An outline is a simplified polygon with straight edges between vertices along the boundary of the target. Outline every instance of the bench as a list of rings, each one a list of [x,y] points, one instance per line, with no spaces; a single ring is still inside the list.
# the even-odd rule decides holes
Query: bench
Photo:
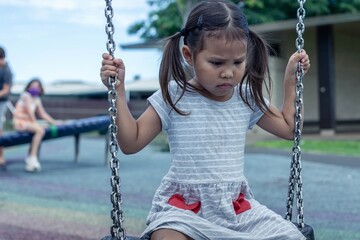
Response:
[[[43,141],[69,136],[75,136],[75,163],[77,163],[79,159],[79,150],[80,134],[88,132],[97,131],[101,133],[107,133],[108,128],[110,121],[109,116],[95,116],[97,117],[92,117],[69,121],[61,125],[55,126],[50,126],[45,129],[45,133]],[[8,147],[13,146],[30,143],[33,137],[33,133],[27,132],[15,131],[11,131],[0,136],[0,146],[4,147]],[[107,148],[109,140],[106,135],[106,141],[105,163],[107,163]]]

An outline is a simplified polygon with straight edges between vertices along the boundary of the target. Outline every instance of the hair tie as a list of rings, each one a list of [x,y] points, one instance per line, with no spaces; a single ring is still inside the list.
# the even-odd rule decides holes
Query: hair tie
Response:
[[[181,36],[186,36],[187,31],[185,30],[187,29],[183,28],[179,31],[181,34]]]
[[[197,24],[197,28],[200,32],[202,30],[203,26],[203,17],[201,14],[199,18],[198,19]]]

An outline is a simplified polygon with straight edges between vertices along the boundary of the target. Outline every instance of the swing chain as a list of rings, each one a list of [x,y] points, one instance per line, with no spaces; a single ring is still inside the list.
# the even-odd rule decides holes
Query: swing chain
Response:
[[[110,179],[110,183],[112,188],[112,192],[110,198],[113,208],[111,211],[111,216],[113,223],[110,229],[111,236],[113,240],[125,240],[125,230],[123,226],[124,216],[122,208],[122,197],[120,189],[121,187],[121,183],[119,175],[119,160],[117,157],[118,150],[117,133],[118,130],[116,125],[117,111],[116,105],[116,101],[118,97],[115,86],[117,82],[116,78],[111,76],[108,80],[109,89],[108,94],[108,99],[110,106],[108,110],[110,120],[109,129],[109,150],[111,154],[110,167],[112,175]],[[115,30],[112,20],[113,16],[113,9],[111,5],[112,0],[105,0],[106,4],[105,11],[105,15],[107,22],[105,26],[105,29],[108,39],[106,46],[109,53],[113,58],[116,47],[113,37]]]
[[[297,13],[298,22],[296,26],[296,30],[298,34],[295,45],[299,53],[302,48],[303,50],[304,44],[304,40],[302,36],[305,30],[305,25],[303,21],[305,17],[306,13],[304,6],[306,0],[298,0],[299,6]]]
[[[105,0],[106,4],[105,13],[105,15],[107,22],[105,26],[105,31],[108,37],[108,40],[106,45],[109,53],[113,58],[114,56],[114,52],[116,48],[116,46],[115,42],[113,38],[113,33],[114,35],[115,29],[112,21],[113,15],[113,9],[111,4],[112,0]]]
[[[304,71],[301,66],[300,61],[297,66],[296,77],[297,83],[295,87],[296,98],[295,101],[295,118],[294,143],[292,151],[293,152],[292,157],[290,174],[289,181],[289,186],[287,202],[287,211],[284,219],[291,221],[292,219],[292,210],[294,198],[295,190],[296,187],[296,205],[298,214],[297,219],[298,226],[302,229],[305,225],[304,220],[303,206],[302,183],[301,172],[302,168],[301,163],[301,149],[300,145],[301,137],[301,130],[303,101],[303,81]],[[305,12],[304,5],[307,0],[298,0],[299,6],[297,13],[298,22],[296,26],[296,29],[298,36],[295,42],[296,47],[298,52],[301,52],[304,46],[304,40],[302,35],[305,29],[305,26],[303,21],[305,17]]]

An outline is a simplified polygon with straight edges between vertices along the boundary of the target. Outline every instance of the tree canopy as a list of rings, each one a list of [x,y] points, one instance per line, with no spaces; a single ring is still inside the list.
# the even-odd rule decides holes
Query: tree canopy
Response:
[[[128,34],[138,34],[144,40],[163,38],[171,35],[180,30],[183,24],[183,19],[186,15],[188,10],[196,3],[201,0],[149,0],[148,4],[155,4],[157,9],[152,11],[148,15],[148,19],[139,21],[130,26],[128,30]],[[296,18],[296,13],[298,6],[298,0],[231,0],[235,3],[242,7],[250,25],[271,22]],[[317,16],[341,13],[360,13],[360,0],[307,0],[305,4],[306,16]]]

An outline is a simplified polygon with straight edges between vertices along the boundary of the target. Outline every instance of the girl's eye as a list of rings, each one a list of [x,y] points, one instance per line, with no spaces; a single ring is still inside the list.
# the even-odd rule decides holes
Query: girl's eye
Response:
[[[243,63],[243,61],[235,61],[234,63],[235,65],[239,65]]]
[[[210,63],[216,66],[218,66],[222,64],[221,62],[217,61],[210,61]]]

